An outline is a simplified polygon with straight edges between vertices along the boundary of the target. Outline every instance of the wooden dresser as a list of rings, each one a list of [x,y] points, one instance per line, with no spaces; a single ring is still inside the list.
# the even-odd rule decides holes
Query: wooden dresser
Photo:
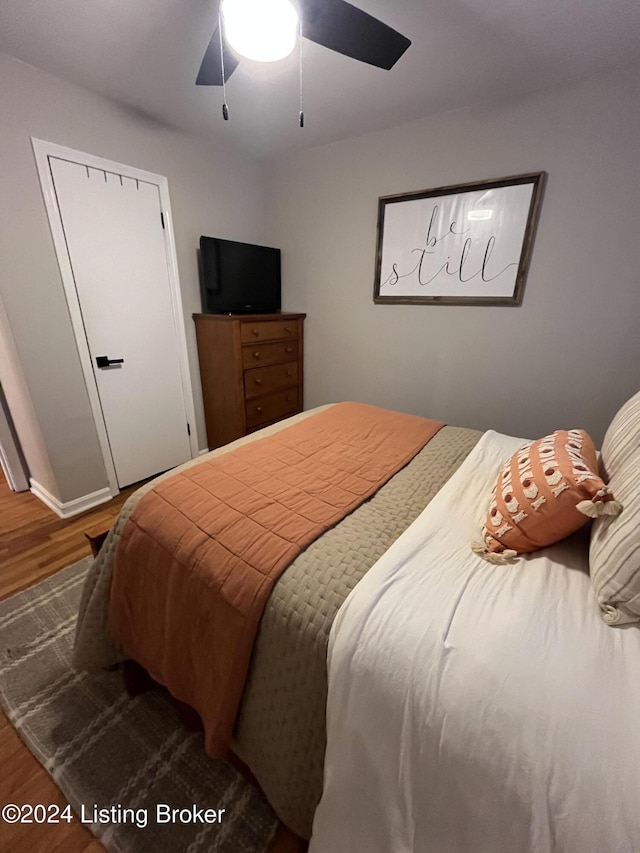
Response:
[[[302,411],[303,401],[303,325],[305,314],[276,314],[238,315],[194,314],[209,449],[214,449],[260,428]]]

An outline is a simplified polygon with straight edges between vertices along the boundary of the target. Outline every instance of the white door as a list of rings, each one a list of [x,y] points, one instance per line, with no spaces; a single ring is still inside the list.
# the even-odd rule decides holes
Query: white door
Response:
[[[71,266],[118,484],[120,488],[175,466],[192,457],[180,370],[180,346],[172,303],[158,186],[52,156],[48,157]]]

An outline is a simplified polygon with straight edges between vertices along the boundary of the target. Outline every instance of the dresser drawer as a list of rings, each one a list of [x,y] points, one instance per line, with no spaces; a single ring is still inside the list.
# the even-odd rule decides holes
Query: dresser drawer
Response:
[[[298,385],[298,365],[296,361],[264,367],[251,369],[244,372],[245,399],[250,399],[257,396],[271,393],[277,390]]]
[[[294,414],[299,411],[299,393],[297,388],[280,391],[266,396],[246,401],[245,408],[247,429]]]
[[[283,339],[294,339],[298,337],[298,326],[297,321],[284,321],[242,322],[240,330],[242,344],[257,341],[255,342]]]
[[[298,344],[297,340],[272,343],[258,344],[254,346],[242,346],[242,361],[244,369],[260,366],[264,366],[283,362],[294,361],[298,358]]]

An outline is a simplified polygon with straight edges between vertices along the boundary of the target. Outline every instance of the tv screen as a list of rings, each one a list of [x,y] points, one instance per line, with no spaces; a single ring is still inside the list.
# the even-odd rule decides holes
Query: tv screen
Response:
[[[280,249],[203,236],[200,242],[202,308],[204,313],[268,313],[279,312],[281,305],[281,258]]]

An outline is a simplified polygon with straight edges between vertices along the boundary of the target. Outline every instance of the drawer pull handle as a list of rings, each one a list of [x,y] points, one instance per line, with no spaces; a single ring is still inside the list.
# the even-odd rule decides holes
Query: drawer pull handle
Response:
[[[292,347],[287,347],[285,350],[285,352],[290,353],[294,350],[293,349]]]
[[[252,330],[252,334],[257,337],[258,337],[259,333],[259,330],[255,328],[253,329]]]
[[[286,398],[287,402],[291,403],[293,399],[290,394]]]
[[[260,358],[260,354],[259,352],[255,352],[254,351],[253,356],[256,360],[259,360]]]
[[[263,410],[262,406],[258,406],[257,405],[256,410],[260,414]]]
[[[291,334],[293,330],[289,326],[285,327],[285,332],[289,334]]]
[[[289,377],[289,378],[293,376],[293,372],[289,370],[286,373],[287,377]]]
[[[254,381],[256,385],[260,386],[262,384],[262,380],[260,379],[255,379]]]

